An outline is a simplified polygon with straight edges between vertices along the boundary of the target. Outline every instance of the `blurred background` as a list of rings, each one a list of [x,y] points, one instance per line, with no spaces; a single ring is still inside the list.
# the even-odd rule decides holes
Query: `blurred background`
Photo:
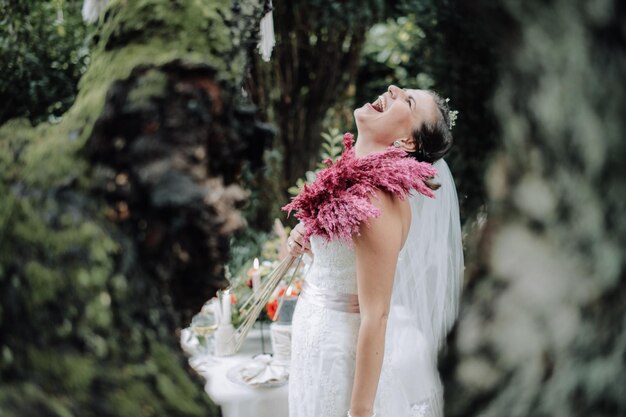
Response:
[[[273,7],[264,0],[0,0],[0,416],[216,416],[220,414],[185,363],[176,333],[217,289],[226,287],[225,266],[240,268],[269,241],[275,217],[288,222],[279,210],[324,156],[338,156],[341,132],[354,130],[352,110],[384,92],[389,84],[437,90],[459,114],[453,133],[456,143],[447,160],[454,174],[460,201],[466,253],[466,272],[461,314],[440,361],[448,416],[626,416],[626,163],[626,88],[626,6],[618,0],[524,0],[273,1],[276,44],[268,63],[257,52],[260,19]]]

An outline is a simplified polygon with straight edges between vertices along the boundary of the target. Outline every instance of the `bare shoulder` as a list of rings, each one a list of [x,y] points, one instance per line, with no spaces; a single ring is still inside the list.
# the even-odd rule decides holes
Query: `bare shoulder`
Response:
[[[392,217],[396,220],[401,222],[404,225],[410,222],[411,211],[408,199],[402,199],[390,193],[381,190],[377,190],[371,201],[374,205],[380,209],[382,213],[382,217]]]
[[[371,201],[381,212],[380,216],[372,219],[361,226],[360,235],[355,239],[355,243],[363,245],[376,245],[380,244],[387,245],[391,243],[397,243],[400,247],[403,240],[406,222],[406,216],[409,216],[408,220],[410,223],[410,207],[406,201],[402,200],[390,193],[385,192],[381,190],[377,190],[375,194],[371,197]]]
[[[393,213],[394,211],[399,210],[402,202],[399,198],[388,192],[378,189],[371,198],[370,201],[377,207],[382,210]]]

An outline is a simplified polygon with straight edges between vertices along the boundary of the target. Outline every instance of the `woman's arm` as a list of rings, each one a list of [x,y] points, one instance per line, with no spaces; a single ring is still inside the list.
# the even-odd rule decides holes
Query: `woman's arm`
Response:
[[[357,274],[358,292],[361,320],[357,344],[356,369],[351,400],[351,416],[356,417],[370,417],[373,413],[373,407],[383,361],[386,328],[390,305],[390,300],[398,255],[401,250],[404,232],[402,202],[390,195],[380,192],[372,201],[382,212],[381,216],[361,227],[361,235],[354,238],[357,261]]]

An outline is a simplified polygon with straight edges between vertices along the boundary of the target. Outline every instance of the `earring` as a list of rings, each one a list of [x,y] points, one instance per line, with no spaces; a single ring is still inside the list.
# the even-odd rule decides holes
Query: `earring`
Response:
[[[396,140],[393,142],[393,146],[396,148],[400,148],[401,147],[401,143],[400,140]]]

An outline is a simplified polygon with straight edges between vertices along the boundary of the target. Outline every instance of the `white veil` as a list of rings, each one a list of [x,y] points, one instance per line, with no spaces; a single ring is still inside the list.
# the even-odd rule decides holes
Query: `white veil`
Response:
[[[435,191],[435,199],[413,192],[409,198],[412,216],[410,230],[398,261],[391,304],[399,304],[410,308],[411,313],[428,344],[435,349],[435,355],[445,344],[446,335],[457,318],[463,284],[464,262],[458,200],[453,178],[446,162],[442,158],[433,164],[437,171],[436,181],[441,187]]]
[[[435,192],[435,199],[413,192],[409,198],[412,216],[408,237],[399,255],[393,288],[386,343],[394,371],[394,378],[399,384],[394,390],[395,404],[403,403],[405,407],[414,407],[421,401],[427,400],[433,410],[433,415],[441,415],[443,408],[443,393],[437,369],[437,353],[445,344],[446,336],[458,315],[463,279],[464,265],[458,201],[454,181],[445,160],[439,160],[433,164],[437,171],[436,181],[442,186]],[[407,408],[398,408],[393,415],[407,415]]]

